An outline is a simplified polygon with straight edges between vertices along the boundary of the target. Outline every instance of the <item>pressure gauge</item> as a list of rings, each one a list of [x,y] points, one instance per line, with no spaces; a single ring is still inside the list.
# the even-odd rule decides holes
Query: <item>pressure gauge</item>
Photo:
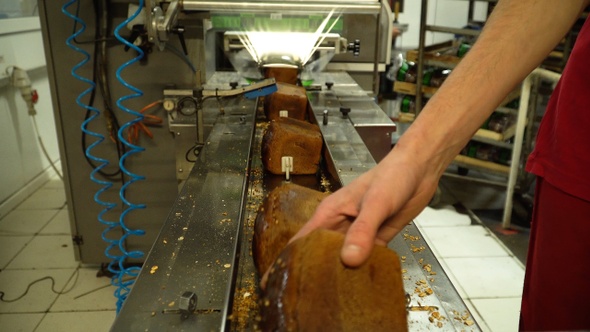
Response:
[[[166,99],[165,101],[164,99],[163,105],[164,109],[169,112],[173,111],[175,109],[176,105],[174,101],[170,99]]]

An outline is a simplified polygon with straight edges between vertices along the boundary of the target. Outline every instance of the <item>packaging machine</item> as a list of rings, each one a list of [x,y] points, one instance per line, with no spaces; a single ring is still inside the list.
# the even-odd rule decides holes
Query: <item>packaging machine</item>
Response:
[[[66,176],[66,189],[77,257],[82,263],[105,263],[109,252],[108,239],[118,232],[123,236],[114,249],[126,264],[143,264],[135,283],[125,289],[124,303],[111,330],[120,331],[202,330],[207,331],[256,329],[258,281],[251,258],[251,236],[256,212],[265,194],[285,179],[264,173],[260,159],[260,143],[265,124],[261,99],[273,90],[273,83],[261,75],[266,64],[297,68],[299,83],[307,88],[312,122],[318,123],[326,144],[320,173],[313,176],[292,176],[293,182],[321,190],[335,191],[375,165],[391,149],[391,134],[396,127],[375,102],[379,76],[390,59],[392,15],[388,3],[375,0],[347,1],[201,1],[197,0],[132,2],[78,0],[79,10],[40,1],[40,6],[62,158]],[[389,246],[401,256],[408,301],[408,321],[411,332],[439,327],[445,330],[480,330],[469,318],[469,312],[414,225],[410,225]],[[108,126],[96,121],[86,127],[108,138],[93,152],[112,162],[102,169],[109,171],[112,186],[100,192],[102,201],[124,201],[105,213],[95,194],[100,188],[89,181],[89,174],[97,170],[96,164],[87,163],[79,141],[87,139],[79,126],[87,118],[76,99],[114,109],[114,98],[125,98],[116,102],[146,114],[153,108],[141,107],[155,100],[163,112],[163,126],[150,128],[153,139],[142,136],[131,144],[146,149],[130,158],[121,158],[121,148]],[[96,97],[79,96],[83,88],[69,72],[79,62],[66,45],[72,27],[54,23],[63,18],[63,11],[75,12],[89,29],[77,37],[76,46],[99,58],[98,65],[78,68],[77,74],[89,77],[98,76]],[[125,99],[127,85],[118,83],[120,76],[141,89],[141,97]],[[133,46],[117,45],[108,31],[116,25]],[[105,223],[97,222],[97,214],[107,220],[122,220],[105,234]],[[133,114],[114,111],[121,121],[134,121]],[[143,52],[142,61],[126,66],[129,59]],[[275,45],[286,40],[281,51],[259,43]],[[118,279],[123,284],[136,273],[130,272]],[[105,112],[98,117],[112,124]],[[142,229],[139,233],[129,233],[128,229]]]

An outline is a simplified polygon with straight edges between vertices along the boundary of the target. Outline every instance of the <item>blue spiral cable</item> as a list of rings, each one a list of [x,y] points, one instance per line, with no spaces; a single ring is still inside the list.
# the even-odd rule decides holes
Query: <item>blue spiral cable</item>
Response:
[[[140,113],[132,110],[123,105],[124,101],[143,96],[143,92],[139,89],[126,82],[121,76],[124,69],[140,60],[144,56],[144,52],[138,47],[121,37],[120,30],[139,15],[143,7],[143,0],[139,0],[139,4],[137,9],[133,14],[115,28],[114,35],[121,43],[138,52],[137,56],[123,64],[117,69],[116,74],[117,80],[124,86],[133,92],[118,99],[116,103],[121,110],[135,117],[118,129],[118,137],[121,142],[128,147],[127,151],[120,159],[119,164],[121,171],[130,178],[120,189],[119,195],[123,203],[126,207],[122,213],[119,220],[119,226],[123,229],[123,234],[119,242],[119,248],[123,255],[122,259],[119,260],[119,267],[120,273],[114,277],[114,283],[118,288],[115,292],[117,299],[117,312],[119,312],[134,282],[136,277],[141,269],[133,266],[125,268],[125,263],[128,258],[139,259],[143,257],[144,253],[138,250],[132,251],[128,251],[125,244],[127,239],[131,236],[140,236],[145,234],[145,231],[138,229],[132,229],[126,225],[125,220],[128,214],[137,209],[145,209],[145,204],[136,204],[129,201],[126,197],[125,192],[129,186],[138,181],[145,180],[145,177],[133,173],[125,167],[125,160],[131,156],[146,150],[143,148],[133,144],[126,140],[123,134],[130,127],[144,119],[144,116]]]
[[[121,226],[118,221],[108,221],[104,219],[104,215],[116,207],[117,203],[104,201],[100,198],[102,194],[113,186],[113,183],[107,180],[101,180],[96,176],[101,170],[109,165],[109,161],[93,155],[92,150],[104,141],[105,137],[101,134],[88,129],[90,123],[99,117],[101,113],[99,109],[84,103],[82,99],[96,88],[95,83],[87,78],[81,76],[77,74],[77,70],[87,64],[90,59],[90,54],[73,44],[72,41],[86,30],[86,25],[83,20],[67,11],[70,6],[78,1],[76,0],[69,0],[62,8],[62,13],[78,23],[77,24],[81,27],[69,37],[66,41],[67,46],[73,50],[83,55],[83,60],[73,67],[70,74],[75,78],[89,85],[89,88],[79,94],[76,99],[76,103],[91,114],[81,125],[81,129],[85,134],[96,138],[96,141],[88,146],[84,152],[87,157],[98,165],[90,174],[90,179],[102,187],[94,194],[94,199],[96,203],[103,207],[98,216],[98,221],[106,226],[101,235],[102,239],[108,244],[105,250],[105,256],[110,260],[109,267],[109,271],[114,274],[117,274],[118,263],[121,259],[120,255],[111,253],[114,251],[118,252],[120,239],[113,239],[109,238],[108,234]]]

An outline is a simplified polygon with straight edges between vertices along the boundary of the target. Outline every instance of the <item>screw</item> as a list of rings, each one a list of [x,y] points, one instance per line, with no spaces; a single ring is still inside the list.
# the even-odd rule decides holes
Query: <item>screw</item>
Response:
[[[340,112],[341,112],[343,117],[346,118],[351,111],[352,110],[348,107],[340,107]]]

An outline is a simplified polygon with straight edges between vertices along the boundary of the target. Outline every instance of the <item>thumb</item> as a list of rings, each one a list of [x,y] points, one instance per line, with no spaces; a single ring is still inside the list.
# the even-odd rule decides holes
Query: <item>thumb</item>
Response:
[[[353,267],[357,267],[363,264],[368,259],[373,248],[377,231],[377,225],[373,225],[365,219],[357,218],[352,224],[347,232],[341,252],[341,260],[346,266]]]

